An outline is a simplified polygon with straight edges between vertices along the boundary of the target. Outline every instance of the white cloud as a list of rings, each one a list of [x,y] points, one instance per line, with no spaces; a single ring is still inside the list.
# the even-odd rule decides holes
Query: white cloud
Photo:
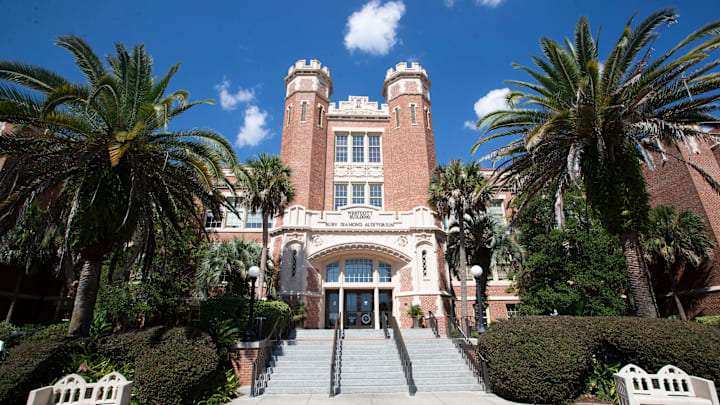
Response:
[[[251,146],[255,146],[271,136],[271,132],[266,126],[268,117],[268,113],[266,111],[262,111],[255,105],[249,105],[245,111],[244,122],[238,133],[237,139],[235,143],[238,147]]]
[[[254,93],[253,89],[247,90],[241,88],[234,94],[229,92],[230,86],[229,80],[225,80],[214,87],[219,91],[220,105],[223,110],[234,110],[238,104],[245,102],[251,102],[254,98]]]
[[[445,7],[446,7],[450,8],[454,6],[455,0],[443,0]]]
[[[479,119],[490,113],[495,111],[509,108],[509,105],[507,104],[506,97],[510,92],[510,88],[502,88],[500,89],[495,89],[490,91],[484,96],[477,100],[474,105],[474,110],[478,118]],[[476,129],[475,122],[467,121],[463,124],[465,128]]]
[[[373,0],[364,5],[362,9],[351,14],[348,19],[347,24],[348,31],[344,39],[345,47],[352,53],[355,49],[375,55],[386,55],[397,42],[397,29],[399,21],[405,12],[405,6],[402,1],[391,1],[381,5],[379,0]]]
[[[504,0],[476,0],[476,3],[479,5],[491,7],[496,7],[501,4]]]

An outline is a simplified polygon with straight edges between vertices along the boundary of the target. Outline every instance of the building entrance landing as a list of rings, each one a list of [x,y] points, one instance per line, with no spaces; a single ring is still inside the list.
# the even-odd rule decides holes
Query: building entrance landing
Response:
[[[379,319],[380,315],[386,313],[390,316],[392,315],[392,290],[387,290],[371,289],[365,290],[359,289],[355,290],[343,289],[338,290],[327,290],[326,295],[326,328],[334,328],[336,322],[343,321],[343,327],[351,329],[356,328],[366,329],[379,328]]]

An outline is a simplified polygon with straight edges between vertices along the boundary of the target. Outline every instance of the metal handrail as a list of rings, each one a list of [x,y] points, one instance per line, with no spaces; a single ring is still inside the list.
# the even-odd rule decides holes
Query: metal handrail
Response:
[[[457,322],[452,315],[446,316],[448,333],[448,337],[451,339],[458,350],[479,381],[483,383],[486,392],[492,392],[488,368],[488,362],[482,355],[479,350],[479,345],[473,345],[462,329],[458,326]],[[455,336],[451,333],[456,330],[459,336]]]
[[[253,362],[252,372],[251,377],[250,396],[254,397],[261,394],[266,386],[268,381],[267,364],[272,356],[274,347],[280,337],[282,330],[277,328],[282,318],[277,318],[267,337],[259,343],[260,348],[259,349],[258,355]]]
[[[412,363],[410,357],[403,339],[402,334],[396,319],[393,315],[390,319],[393,335],[406,379],[409,391],[409,395],[414,396],[417,390],[412,373]]]
[[[382,311],[380,316],[381,320],[381,325],[386,339],[389,339],[390,337],[388,329],[388,317],[387,313],[383,312]]]
[[[329,396],[334,397],[338,392],[336,385],[339,385],[340,369],[337,363],[341,352],[338,349],[338,345],[342,336],[340,325],[340,320],[336,320],[334,331],[332,354],[331,360],[330,373],[330,379]]]
[[[436,316],[430,311],[428,311],[428,320],[431,328],[436,338],[440,337],[438,326],[438,322]]]

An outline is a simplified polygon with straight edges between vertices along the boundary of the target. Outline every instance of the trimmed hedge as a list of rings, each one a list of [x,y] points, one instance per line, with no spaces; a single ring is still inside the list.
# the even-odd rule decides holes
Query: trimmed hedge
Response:
[[[620,361],[622,365],[633,363],[653,373],[666,364],[676,365],[690,374],[720,382],[720,334],[715,328],[695,323],[660,319],[589,317],[533,317],[518,317],[498,323],[489,329],[479,340],[480,350],[489,361],[490,377],[494,392],[507,399],[520,402],[560,404],[573,400],[586,391],[589,374],[592,368],[593,356]]]
[[[7,405],[22,405],[26,403],[29,392],[34,389],[47,385],[63,373],[63,369],[69,362],[73,353],[79,349],[79,341],[67,339],[49,339],[28,342],[16,346],[9,350],[8,358],[0,365],[0,403]]]
[[[170,327],[156,327],[144,330],[134,331],[107,336],[98,340],[97,347],[99,353],[119,365],[129,362],[135,362],[135,378],[136,398],[140,404],[156,404],[160,405],[191,404],[209,388],[218,385],[220,379],[225,379],[219,367],[219,358],[214,344],[210,336],[194,328]]]
[[[208,390],[220,384],[225,377],[219,367],[219,358],[214,344],[210,336],[194,328],[170,327],[158,327],[106,336],[97,340],[95,346],[98,354],[110,360],[117,367],[134,362],[135,398],[139,404],[158,405],[191,404]],[[29,391],[44,386],[64,374],[65,368],[70,364],[73,354],[81,352],[83,340],[66,338],[29,341],[10,348],[6,361],[0,365],[0,405],[25,405]],[[47,333],[55,333],[59,327]]]
[[[201,303],[199,317],[203,328],[210,328],[213,322],[227,320],[231,320],[234,327],[244,330],[246,326],[249,313],[249,298],[245,297],[229,296],[215,296]],[[270,301],[256,300],[254,317],[266,317],[263,331],[257,331],[263,336],[272,327],[276,319],[289,317],[291,310],[290,306],[284,302],[280,301]]]
[[[47,326],[35,324],[29,324],[22,326],[16,326],[10,323],[4,322],[0,322],[0,340],[4,341],[7,349],[22,343],[53,338],[64,338],[67,334],[69,323],[60,323]],[[13,333],[20,331],[25,333],[13,336]]]

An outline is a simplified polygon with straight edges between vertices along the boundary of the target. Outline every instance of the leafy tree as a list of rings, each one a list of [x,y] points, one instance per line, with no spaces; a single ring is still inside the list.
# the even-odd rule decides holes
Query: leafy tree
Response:
[[[447,166],[436,166],[430,181],[429,190],[430,197],[428,203],[437,213],[440,218],[448,218],[453,214],[455,218],[464,218],[466,213],[475,212],[484,212],[493,194],[493,190],[487,187],[487,182],[481,171],[480,166],[475,162],[464,163],[458,160],[451,160]],[[464,221],[458,221],[458,262],[460,275],[461,289],[461,316],[463,320],[468,318],[467,307],[467,258],[466,249],[467,245]]]
[[[486,287],[492,269],[501,266],[510,266],[519,267],[523,260],[524,249],[515,239],[508,228],[502,221],[490,214],[483,212],[465,214],[463,227],[465,234],[467,262],[480,265],[484,270],[480,280],[483,291]],[[458,272],[457,264],[459,260],[460,249],[459,234],[459,224],[456,219],[451,225],[449,229],[446,259],[455,276],[461,278],[462,274]]]
[[[109,252],[124,243],[132,240],[130,262],[142,259],[143,268],[149,268],[157,246],[155,226],[159,218],[166,218],[175,229],[180,229],[177,212],[181,208],[191,213],[199,202],[219,216],[221,204],[228,203],[213,186],[212,179],[223,181],[223,163],[234,169],[237,163],[231,144],[219,134],[209,130],[199,129],[175,131],[167,128],[171,120],[194,106],[208,101],[188,102],[188,92],[180,89],[166,96],[169,82],[180,66],[175,65],[160,80],[152,77],[152,60],[143,45],[135,45],[131,53],[123,44],[117,43],[115,55],[106,57],[109,71],[85,41],[78,37],[67,36],[58,38],[57,44],[70,52],[85,78],[85,83],[74,83],[44,68],[16,62],[0,61],[0,80],[9,83],[0,85],[0,120],[24,126],[27,130],[6,131],[0,135],[0,155],[10,158],[0,174],[0,235],[7,234],[25,214],[29,205],[43,196],[51,196],[43,222],[38,226],[32,246],[44,238],[56,224],[65,224],[63,255],[67,254],[70,246],[78,252],[83,263],[69,331],[70,335],[87,335],[93,316],[103,262]],[[192,215],[188,219],[204,225],[200,216]]]
[[[662,28],[675,22],[677,15],[673,9],[664,9],[654,13],[632,29],[632,17],[603,63],[598,59],[597,38],[593,39],[587,18],[582,17],[576,25],[574,43],[568,39],[562,44],[547,38],[541,38],[542,57],[532,57],[538,69],[514,65],[530,74],[535,82],[509,81],[525,91],[513,91],[508,96],[510,108],[490,113],[477,123],[485,131],[473,148],[473,153],[483,143],[499,137],[512,137],[511,141],[485,157],[504,161],[502,175],[506,180],[515,179],[521,193],[527,194],[526,202],[552,182],[556,184],[556,202],[557,222],[563,226],[562,209],[563,195],[571,184],[577,185],[577,173],[579,168],[589,202],[597,211],[603,224],[610,233],[619,236],[625,258],[636,315],[657,318],[658,313],[638,235],[646,227],[649,210],[648,197],[642,172],[641,160],[653,167],[652,151],[682,161],[702,174],[715,190],[720,192],[720,184],[694,164],[671,151],[667,146],[679,143],[692,147],[693,139],[707,140],[713,137],[702,131],[701,125],[718,126],[717,118],[710,113],[718,109],[715,103],[720,97],[720,72],[715,71],[719,61],[709,56],[720,45],[720,22],[713,22],[695,31],[666,53],[653,57],[653,43]]]
[[[554,213],[553,202],[555,188],[553,184],[528,202],[523,215],[519,220],[518,232],[522,244],[529,253],[527,259],[516,275],[515,280],[521,298],[520,311],[526,314],[547,314],[555,310],[564,315],[589,316],[620,316],[627,312],[627,302],[621,297],[627,288],[627,274],[624,268],[624,260],[616,237],[609,234],[597,221],[581,192],[576,189],[569,190],[565,197],[564,214],[568,221],[563,229],[549,229]]]
[[[102,312],[117,328],[124,329],[181,323],[186,317],[189,307],[187,300],[192,294],[195,276],[200,260],[207,250],[208,241],[200,228],[193,222],[181,224],[179,231],[172,227],[166,218],[157,220],[155,232],[158,243],[155,255],[149,267],[144,268],[141,263],[130,261],[130,249],[118,249],[105,263],[103,272],[106,282],[101,284],[96,312]],[[187,213],[181,213],[182,218],[191,215]]]
[[[690,211],[682,211],[677,213],[675,207],[659,205],[650,212],[650,225],[648,230],[643,236],[645,258],[651,264],[657,264],[661,266],[667,276],[671,286],[675,303],[682,320],[688,320],[678,295],[675,280],[675,276],[680,269],[688,264],[695,267],[711,259],[715,245],[706,233],[705,224],[702,217]]]
[[[195,294],[202,297],[206,297],[209,289],[214,286],[218,286],[224,281],[228,282],[228,289],[230,293],[243,296],[247,295],[249,279],[248,271],[251,266],[260,264],[261,248],[256,242],[242,239],[234,239],[230,241],[225,241],[214,244],[210,247],[202,259],[196,275]],[[272,270],[268,269],[265,275],[265,280],[272,281]]]
[[[295,190],[290,179],[291,169],[277,156],[273,156],[262,153],[255,159],[247,160],[247,166],[238,178],[242,179],[241,183],[243,188],[240,194],[240,198],[248,208],[248,212],[259,212],[262,217],[262,247],[260,265],[260,279],[258,283],[258,296],[263,297],[263,287],[268,261],[268,229],[269,217],[277,215],[283,215],[285,208],[294,198]]]

